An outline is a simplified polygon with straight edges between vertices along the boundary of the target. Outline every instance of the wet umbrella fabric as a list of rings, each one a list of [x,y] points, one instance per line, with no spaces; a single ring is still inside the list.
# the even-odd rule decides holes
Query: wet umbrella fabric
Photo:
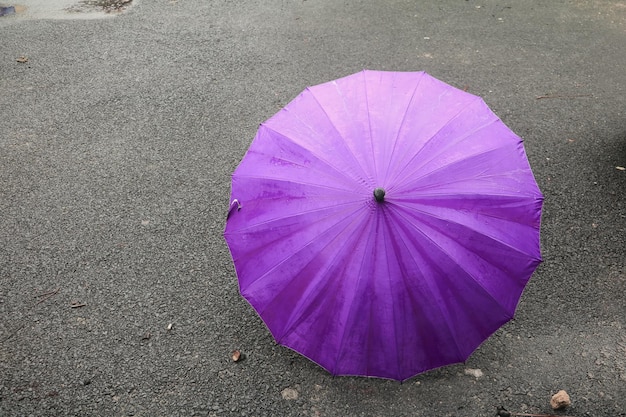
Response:
[[[265,322],[277,342],[301,353],[335,375],[360,375],[403,380],[430,369],[463,361],[490,335],[512,318],[525,285],[541,260],[539,237],[542,197],[529,166],[521,139],[502,123],[481,98],[452,87],[423,72],[393,72],[365,71],[307,89],[259,128],[256,137],[232,177],[232,203],[224,234],[233,259],[241,292]]]

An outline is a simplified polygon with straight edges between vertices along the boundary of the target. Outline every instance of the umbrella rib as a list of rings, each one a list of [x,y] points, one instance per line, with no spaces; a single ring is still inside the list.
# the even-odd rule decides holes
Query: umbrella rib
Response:
[[[365,352],[365,363],[366,375],[371,375],[370,368],[370,353],[374,350],[369,348],[371,337],[371,328],[370,324],[372,323],[372,317],[373,309],[370,307],[368,310],[368,317],[366,323],[368,324],[367,329],[366,335]],[[369,235],[372,236],[376,230],[372,230],[370,227],[369,231],[370,231]],[[379,218],[377,215],[375,219],[376,226],[378,226],[378,222]],[[361,268],[363,268],[364,262],[361,264]],[[365,255],[363,260],[365,262]],[[359,275],[362,276],[362,274]],[[343,337],[342,340],[343,343]]]
[[[320,292],[320,290],[316,291],[311,290],[305,299],[299,303],[299,307],[291,312],[291,318],[284,327],[280,338],[277,338],[277,343],[281,343],[282,339],[288,334],[299,324],[302,319],[302,312],[308,304],[308,300],[316,297]],[[327,262],[324,268],[325,272],[329,270],[336,260],[342,256],[342,252],[338,250],[334,254],[331,262]],[[337,237],[328,242],[324,248],[328,248]],[[349,223],[352,225],[358,221],[358,217],[356,217]],[[342,219],[345,219],[353,216],[347,216]],[[285,284],[283,291],[288,287]],[[283,292],[281,291],[277,296]]]
[[[461,193],[455,194],[449,194],[445,193],[439,194],[420,194],[420,204],[436,207],[445,207],[438,204],[431,204],[422,200],[421,197],[441,197],[445,196],[460,197],[468,197],[477,195],[468,193],[466,194]],[[500,216],[490,213],[486,213],[479,211],[474,211],[475,214],[491,218],[505,221],[522,225],[529,225],[520,219],[519,220],[507,218],[504,216]],[[481,197],[511,197],[511,202],[514,200],[518,202],[528,201],[529,197],[523,198],[518,195],[492,194],[480,194]],[[407,208],[402,204],[406,199],[399,198],[395,198],[394,201],[399,206]],[[543,200],[543,197],[535,197],[532,203]],[[416,210],[420,212],[429,213],[422,210]],[[449,199],[444,201],[450,201]],[[413,201],[411,200],[406,200],[407,201]]]
[[[438,148],[438,152],[432,155],[432,157],[425,161],[420,161],[421,163],[419,167],[412,172],[420,171],[418,170],[434,160],[451,147],[457,145],[460,141],[464,140],[472,135],[477,133],[487,128],[493,124],[501,120],[496,118],[481,126],[471,131],[467,132],[463,135],[457,138],[455,142],[442,147]],[[438,132],[433,135],[431,139],[436,137],[439,133],[446,126],[443,126]],[[460,116],[461,112],[454,117]],[[413,157],[409,162],[413,161]],[[424,175],[427,175],[431,172],[429,172]],[[494,149],[500,149],[500,147]],[[414,178],[410,178],[413,180]]]
[[[333,376],[338,366],[338,364],[346,341],[348,325],[352,320],[353,315],[354,315],[352,307],[355,301],[357,295],[355,291],[351,300],[348,309],[349,312],[346,320],[346,324],[344,327],[335,362],[332,368],[333,370]],[[367,256],[363,256],[359,268],[357,281],[354,287],[359,289],[359,287],[364,275],[362,272],[364,266],[367,258]],[[368,248],[372,239],[372,233],[369,233],[367,237],[367,242],[365,247]]]
[[[412,92],[411,97],[403,114],[402,119],[395,136],[393,146],[389,157],[389,161],[392,161],[397,148],[398,139],[403,128],[408,114],[408,110],[413,103],[417,90],[421,84],[424,77],[425,72],[422,72]],[[391,163],[388,163],[384,178],[385,182],[389,174],[389,171],[391,167]]]
[[[309,170],[316,171],[325,175],[332,179],[336,179],[337,177],[332,176],[325,172],[321,170],[317,169],[313,169],[309,166],[302,163],[298,161],[296,161],[282,157],[278,157],[274,155],[270,155],[274,161],[275,160],[281,161]],[[269,179],[275,179],[274,177],[266,176],[253,175],[249,175],[235,174],[235,176],[248,178]],[[318,185],[316,184],[304,182],[289,181],[292,182],[297,183],[305,185]],[[337,172],[339,172],[332,166],[325,161],[321,160],[327,166],[329,166]],[[346,178],[344,174],[341,178]],[[340,173],[345,174],[343,171]],[[280,135],[277,131],[276,133]]]
[[[438,243],[425,233],[419,228],[414,225],[404,214],[401,210],[396,210],[399,216],[407,220],[407,224],[411,226],[415,230],[431,242],[442,253],[455,264],[459,266],[468,276],[472,278],[472,282],[473,282],[487,295],[505,312],[508,314],[508,312],[505,307],[501,305],[499,301],[479,282],[477,281],[475,277],[460,264],[456,262],[452,256],[445,248],[441,247]],[[497,242],[501,243],[506,246],[512,248],[511,246],[501,242],[489,236],[486,236]],[[532,258],[534,258],[514,248],[516,252],[521,253]],[[470,228],[468,228],[471,230],[476,231]],[[457,224],[459,223],[451,222]]]
[[[363,73],[363,86],[365,99],[366,113],[368,115],[367,119],[368,123],[369,137],[369,141],[372,154],[373,172],[374,177],[378,180],[378,174],[376,162],[376,156],[375,158],[376,153],[374,148],[374,144],[372,128],[370,113],[369,99],[368,96],[367,79],[365,76],[365,70],[361,73]]]
[[[402,227],[398,227],[398,224],[392,222],[392,227],[400,234],[404,235],[406,239],[397,239],[397,242],[403,245],[408,252],[411,252],[406,242],[410,240],[410,236]],[[461,349],[455,333],[446,319],[445,321],[447,329],[454,342],[459,358],[463,356],[461,353]],[[436,303],[437,308],[443,317],[448,318],[450,314],[446,313],[440,304]],[[432,287],[430,281],[426,279],[425,282],[431,295],[433,295],[437,292]],[[410,260],[418,270],[422,271],[418,262],[412,257],[408,260]],[[420,230],[416,229],[419,234],[425,237],[431,242],[433,241]],[[412,300],[415,300],[411,291],[407,291]],[[407,288],[406,279],[402,279],[405,284],[405,288]],[[416,248],[421,254],[423,251],[416,247]],[[422,272],[422,277],[427,275]],[[413,303],[411,305],[414,312]],[[403,215],[402,217],[406,219]],[[411,224],[410,222],[406,224]]]
[[[269,219],[263,221],[258,223],[250,224],[246,227],[240,228],[235,231],[229,234],[233,235],[243,231],[247,231],[256,228],[260,226],[264,226],[269,225],[275,222],[287,219],[291,219],[299,217],[303,215],[330,210],[335,211],[336,208],[343,206],[349,206],[354,204],[352,201],[347,203],[336,203],[331,207],[324,207],[308,210],[303,210],[291,215]]]
[[[355,209],[352,213],[341,217],[338,221],[322,231],[316,236],[311,239],[302,246],[296,251],[277,262],[274,265],[261,275],[256,278],[251,282],[247,285],[249,286],[266,277],[270,273],[293,257],[295,253],[299,252],[310,246],[318,237],[334,227],[341,221],[354,215],[354,213],[359,212]],[[297,274],[293,274],[292,280],[296,278]],[[259,315],[261,315],[263,311],[259,311]]]
[[[302,168],[310,169],[310,166],[305,165],[299,161],[295,161],[291,159],[288,159],[284,157],[279,157],[273,154],[265,154],[271,157],[274,161],[275,160],[286,162],[293,165],[296,165]]]
[[[346,145],[345,139],[337,127],[328,113],[315,94],[311,88],[306,89],[310,92],[312,97],[326,117],[328,121],[333,128],[337,134],[342,140],[340,143],[342,143],[356,164],[360,169],[364,179],[367,177],[367,172],[360,163],[350,147]],[[319,134],[310,126],[303,121],[303,120],[296,116],[300,121],[319,137]],[[344,108],[347,110],[348,108],[345,103],[345,99],[341,93],[341,89],[337,88],[338,93],[342,98],[344,104]],[[338,169],[336,169],[340,172],[345,172]]]
[[[538,260],[534,256],[523,251],[515,247],[492,236],[486,234],[467,225],[460,223],[456,221],[441,217],[427,211],[421,210],[414,208],[409,209],[429,217],[446,222],[455,224],[471,231],[475,233],[486,237],[493,241],[514,251],[531,259]],[[398,205],[398,207],[404,209],[409,210],[406,206]]]
[[[506,310],[495,297],[492,296],[487,289],[483,287],[481,283],[476,280],[472,274],[465,270],[465,268],[461,267],[473,281],[499,305],[505,312]],[[476,252],[472,252],[477,256],[484,261],[489,264],[496,269],[500,271],[505,275],[508,275],[506,271],[498,265],[495,265]],[[424,212],[420,211],[422,213],[429,216],[442,220],[466,227],[458,222],[454,222],[440,218]],[[509,248],[516,249],[490,236],[484,235],[491,239]],[[531,259],[538,261],[542,260],[516,250],[516,252],[521,253],[527,256]],[[448,253],[435,243],[435,244],[448,258],[452,259]],[[430,241],[434,243],[434,241],[429,238]],[[474,229],[468,228],[471,230],[475,231]],[[422,235],[427,236],[423,232]],[[455,262],[456,265],[461,265]]]
[[[448,169],[463,162],[466,162],[471,159],[489,154],[489,153],[497,151],[507,147],[507,143],[502,146],[477,153],[469,155],[465,157],[431,171],[426,172],[421,176],[413,178],[409,181],[402,183],[402,187],[407,187],[443,170]],[[488,178],[490,175],[481,175],[474,177],[470,178],[466,178],[459,180],[461,181],[469,179]],[[495,176],[499,176],[503,174],[491,174]],[[449,183],[460,182],[458,181],[450,181]],[[437,183],[437,185],[444,184],[448,184],[446,183]],[[527,171],[525,170],[517,170],[520,171]]]
[[[469,180],[474,180],[494,178],[502,177],[503,173],[487,174],[485,176],[484,171],[479,175],[475,176],[449,180],[447,181],[439,181],[435,184],[432,184],[426,187],[421,187],[416,189],[417,190],[437,189],[436,188],[442,185],[448,185],[465,182]],[[519,197],[521,194],[513,194],[504,193],[500,194],[483,194],[485,195],[489,195],[507,197]],[[407,186],[422,179],[427,176],[437,171],[431,171],[425,175],[410,182],[405,183],[404,186]],[[451,193],[428,194],[424,194],[420,193],[420,195],[431,196],[455,195],[459,195],[462,193],[449,194]],[[511,172],[528,172],[528,170],[519,169],[514,171],[508,171]],[[448,165],[439,169],[442,169],[453,165]],[[479,156],[479,153],[474,155]]]
[[[449,125],[461,115],[472,104],[479,100],[483,100],[479,97],[475,97],[475,99],[465,107],[459,110],[454,116],[449,119],[431,136],[426,141],[419,150],[416,151],[407,162],[404,167],[410,166],[413,161],[420,156],[425,146],[431,139],[439,134],[443,129]],[[405,169],[399,169],[398,173],[405,171]],[[453,89],[455,87],[449,86],[448,90],[449,89]],[[396,182],[394,181],[397,180],[397,176],[396,176],[392,182]]]
[[[277,176],[264,175],[244,174],[237,174],[235,178],[246,178],[251,179],[270,180],[280,182],[285,182],[302,185],[309,186],[317,187],[332,190],[341,191],[346,193],[352,191],[345,188],[333,187],[327,184],[329,183],[324,184],[302,181],[298,181],[290,179],[285,178],[281,178]]]
[[[395,344],[396,356],[397,376],[401,381],[401,357],[400,359],[401,354],[399,336],[399,332],[397,328],[398,318],[397,312],[395,307],[395,303],[392,303],[392,309],[394,328]],[[391,265],[393,260],[392,257],[392,251],[385,250],[391,246],[389,242],[389,234],[383,234],[385,242],[384,246],[387,260],[387,274],[390,292],[392,295],[394,285],[391,279],[392,278],[391,273],[389,269],[389,265]],[[393,227],[391,223],[386,215],[386,211],[383,211],[384,220],[387,227]],[[397,256],[395,260],[397,261]],[[404,274],[401,275],[404,277]]]
[[[320,155],[314,152],[310,149],[305,147],[300,144],[296,143],[295,141],[291,141],[291,143],[310,154],[333,170],[342,175],[346,177],[346,170],[336,166]],[[288,139],[286,136],[266,124],[262,124],[265,128],[284,138]],[[313,132],[315,136],[319,138],[320,135],[313,129],[298,117],[294,115],[301,123],[307,127]],[[362,167],[358,166],[362,169]]]

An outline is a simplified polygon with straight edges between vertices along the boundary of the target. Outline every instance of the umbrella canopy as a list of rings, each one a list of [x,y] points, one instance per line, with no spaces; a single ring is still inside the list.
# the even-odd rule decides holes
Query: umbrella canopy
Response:
[[[365,71],[307,89],[259,128],[256,137],[232,177],[232,202],[224,234],[233,259],[241,293],[265,322],[277,342],[299,352],[336,375],[360,375],[403,380],[427,370],[462,361],[503,324],[512,319],[524,286],[541,260],[539,237],[542,196],[529,166],[521,139],[502,123],[482,99],[448,85],[423,72],[393,72]]]

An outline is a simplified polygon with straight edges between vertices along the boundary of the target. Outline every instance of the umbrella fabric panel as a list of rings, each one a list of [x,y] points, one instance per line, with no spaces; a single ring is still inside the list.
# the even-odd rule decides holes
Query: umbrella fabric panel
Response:
[[[285,273],[290,274],[298,269],[301,261],[297,256],[299,251],[311,251],[319,248],[319,242],[322,238],[344,226],[344,222],[355,216],[358,212],[348,207],[344,210],[327,210],[326,214],[316,211],[302,214],[288,218],[283,218],[280,223],[270,228],[262,224],[232,233],[228,235],[229,242],[235,242],[236,247],[231,252],[236,268],[239,279],[240,287],[243,293],[248,286],[277,267],[289,262],[289,270]],[[249,203],[246,207],[253,210],[255,205]]]
[[[252,144],[245,157],[246,164],[239,166],[233,175],[234,178],[243,177],[255,177],[270,180],[283,180],[294,183],[317,185],[341,190],[348,194],[358,195],[359,188],[354,189],[356,175],[362,175],[362,173],[355,173],[347,170],[345,161],[338,162],[325,155],[317,154],[272,129],[268,124],[262,124]],[[338,146],[326,144],[326,146]]]
[[[472,102],[481,102],[480,98],[456,89],[424,73],[390,73],[366,71],[359,74],[309,88],[265,124],[312,149],[317,154],[334,154],[338,161],[338,166],[347,165],[346,161],[353,162],[362,172],[362,176],[356,180],[366,180],[369,186],[388,186],[385,175],[393,175],[394,171],[403,169],[402,161],[409,155],[413,155],[430,140],[432,136]]]
[[[389,219],[381,218],[368,220],[358,228],[365,231],[353,242],[346,242],[346,248],[358,243],[359,250],[350,252],[351,256],[347,262],[342,254],[343,263],[330,260],[325,284],[305,298],[304,306],[290,330],[278,340],[311,358],[335,374],[370,375],[404,380],[418,372],[445,364],[464,360],[489,334],[511,317],[478,285],[470,280],[464,285],[449,282],[450,278],[468,275],[458,266],[443,266],[445,254],[433,255],[427,238],[417,237],[413,233],[394,229]],[[282,309],[295,295],[290,292],[273,301],[277,312],[271,315],[267,309],[263,312],[264,318],[284,316]],[[469,316],[464,309],[471,303],[473,307]],[[354,273],[348,276],[341,273],[346,270]],[[421,250],[420,256],[416,256],[416,247]],[[428,265],[442,265],[435,268]],[[451,344],[449,340],[459,340]],[[389,277],[402,277],[393,280]]]
[[[294,262],[281,264],[272,271],[272,276],[267,276],[248,287],[242,293],[261,314],[278,342],[286,344],[287,338],[302,331],[301,322],[310,317],[309,312],[326,304],[332,303],[336,308],[353,299],[353,289],[359,277],[351,271],[359,271],[363,263],[362,257],[365,249],[364,236],[367,230],[362,227],[364,222],[363,216],[344,219],[344,228],[334,227],[318,238],[314,244],[322,249],[314,253],[306,248],[296,252],[293,259],[299,266],[293,271]],[[342,315],[337,313],[338,309],[328,310],[328,315],[324,318],[320,316],[315,321],[318,325],[325,322],[338,332],[342,331]],[[332,337],[332,333],[327,333],[323,339],[330,350],[334,347],[328,340],[336,340],[339,336]],[[279,282],[280,291],[266,291],[273,281]],[[306,339],[314,340],[314,335],[309,334]]]
[[[489,111],[491,117],[474,120],[469,109],[458,120],[470,119],[477,122],[470,125],[466,121],[462,123],[451,122],[441,130],[424,146],[415,154],[407,154],[393,178],[393,185],[397,186],[427,178],[427,174],[436,173],[442,169],[446,169],[453,174],[450,178],[472,178],[472,173],[458,169],[481,159],[485,159],[493,163],[499,159],[492,152],[512,152],[517,149],[517,154],[512,158],[507,160],[511,165],[508,169],[530,170],[528,163],[524,159],[523,148],[521,139],[513,133]],[[474,111],[488,112],[488,109],[481,100],[472,106]],[[431,184],[438,184],[434,180]]]
[[[457,237],[462,240],[473,235],[484,236],[489,246],[498,245],[506,246],[508,250],[519,253],[530,259],[540,260],[539,235],[539,229],[534,227],[533,218],[523,218],[524,213],[529,213],[539,205],[541,201],[515,200],[509,198],[493,199],[487,204],[485,199],[469,195],[466,200],[459,201],[437,198],[425,199],[424,201],[400,202],[395,205],[411,219],[422,224],[427,224],[438,221],[447,226],[457,226],[463,229],[455,229],[455,233],[462,233]],[[514,214],[511,219],[502,217],[503,207],[509,207]],[[496,205],[499,200],[502,205]],[[527,243],[532,239],[532,243]]]
[[[415,177],[404,181],[397,185],[398,192],[413,193],[419,198],[420,193],[431,191],[453,195],[460,191],[464,194],[472,193],[478,195],[506,195],[519,197],[521,196],[540,199],[542,198],[538,188],[526,185],[525,181],[534,180],[532,173],[527,167],[515,165],[514,159],[519,157],[519,148],[502,147],[497,149],[487,150],[479,153],[468,155],[461,159],[433,170],[416,172]]]
[[[415,257],[416,247],[406,248],[417,240],[415,231],[399,229],[388,221],[386,225],[369,231],[369,249],[363,246],[365,231],[372,227],[373,221],[369,216],[349,216],[343,221],[352,223],[351,228],[330,221],[327,232],[317,236],[314,242],[305,246],[268,273],[241,290],[243,294],[259,312],[278,341],[303,353],[334,373],[372,375],[404,379],[402,372],[415,373],[444,364],[462,360],[488,335],[511,316],[511,311],[494,318],[493,312],[495,299],[481,292],[478,285],[473,292],[466,288],[453,296],[444,284],[448,275],[458,277],[467,274],[458,267],[441,272],[427,267],[431,263],[449,265],[448,259],[435,258],[425,249],[432,238],[423,238],[418,247],[425,255],[421,259]],[[497,320],[489,326],[488,320],[467,318],[470,322],[484,323],[486,327],[476,330],[466,323],[456,330],[459,334],[474,334],[476,338],[471,345],[465,338],[458,345],[469,346],[469,352],[453,350],[446,356],[431,354],[442,347],[436,341],[450,340],[447,320],[456,321],[458,316],[468,316],[463,311],[466,296],[475,304],[481,296],[487,299],[479,303],[489,310],[488,318]],[[358,364],[367,344],[380,343],[379,339],[368,341],[372,336],[368,333],[388,327],[396,303],[403,308],[392,317],[411,318],[416,322],[392,320],[404,329],[392,338],[384,336],[385,347],[393,353],[379,347],[375,356],[368,361],[370,369],[350,368],[351,362]],[[241,258],[255,260],[268,258],[255,250],[259,247],[271,253],[281,252],[275,245],[282,242],[281,237],[276,235],[276,242],[247,247],[251,250]],[[401,276],[406,288],[393,284],[396,292],[391,299],[387,294],[392,288],[380,288],[378,277]],[[447,300],[453,300],[447,314],[433,317],[433,312],[421,306],[444,305]],[[423,363],[399,365],[397,359],[392,365],[384,361],[395,357],[406,357],[406,361],[419,362],[420,357]],[[348,316],[353,322],[349,336],[341,333]],[[397,271],[380,271],[376,265],[385,265],[389,268],[401,261]],[[393,248],[399,259],[387,259],[390,255],[384,252],[388,245]],[[494,258],[510,263],[512,257],[505,251],[503,255]],[[243,262],[237,272],[242,276],[249,274]],[[368,328],[359,329],[360,318],[368,322]],[[325,349],[316,348],[317,334]],[[339,303],[343,303],[343,314],[337,314]],[[348,309],[354,305],[360,308],[354,313]],[[257,265],[251,265],[253,270],[262,271]],[[398,340],[398,346],[394,346],[389,340]],[[430,287],[420,284],[431,280]],[[381,233],[385,241],[377,242]],[[266,242],[252,237],[250,241]],[[422,338],[416,346],[413,339]],[[513,301],[518,294],[511,291]],[[385,253],[379,260],[375,255]],[[377,367],[370,362],[376,358]],[[320,312],[329,312],[325,318]],[[388,374],[393,368],[397,374]],[[416,349],[424,350],[420,356]],[[353,290],[360,283],[360,290]],[[372,304],[365,305],[369,298]],[[456,283],[449,288],[459,287]],[[480,309],[471,308],[478,313]]]
[[[342,173],[356,184],[371,185],[363,182],[370,178],[368,168],[368,153],[363,149],[351,147],[350,141],[343,137],[334,124],[328,120],[328,116],[310,91],[307,90],[296,98],[281,111],[264,123],[264,126],[290,140],[296,145],[308,150],[309,159],[321,159],[337,171]],[[353,130],[362,138],[366,131],[366,127],[363,122],[359,122],[355,119]]]
[[[338,127],[341,135],[355,152],[365,152],[370,159],[367,165],[367,172],[384,187],[388,185],[386,176],[403,167],[397,162],[421,147],[452,118],[472,102],[481,99],[470,94],[462,92],[424,73],[390,73],[371,71],[364,71],[356,75],[310,88],[309,90],[325,110],[333,125]],[[355,131],[352,124],[353,120],[361,120],[357,125],[362,127]],[[364,147],[363,143],[370,145]]]
[[[524,287],[540,260],[530,256],[494,238],[471,229],[465,225],[413,211],[407,211],[403,209],[396,209],[400,212],[395,217],[410,219],[420,226],[414,226],[406,232],[408,236],[420,235],[427,240],[434,252],[441,252],[445,257],[439,259],[443,262],[461,266],[463,272],[456,275],[457,281],[452,284],[457,285],[462,278],[471,280],[497,301],[503,311],[512,319],[520,295]],[[443,279],[436,275],[434,279]],[[403,224],[404,229],[408,227]]]

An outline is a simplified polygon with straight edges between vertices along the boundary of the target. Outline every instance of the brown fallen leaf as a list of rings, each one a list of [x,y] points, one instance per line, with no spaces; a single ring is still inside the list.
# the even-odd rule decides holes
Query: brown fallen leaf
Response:
[[[19,63],[24,63],[28,62],[28,58],[25,56],[21,56],[16,59],[16,61]]]

